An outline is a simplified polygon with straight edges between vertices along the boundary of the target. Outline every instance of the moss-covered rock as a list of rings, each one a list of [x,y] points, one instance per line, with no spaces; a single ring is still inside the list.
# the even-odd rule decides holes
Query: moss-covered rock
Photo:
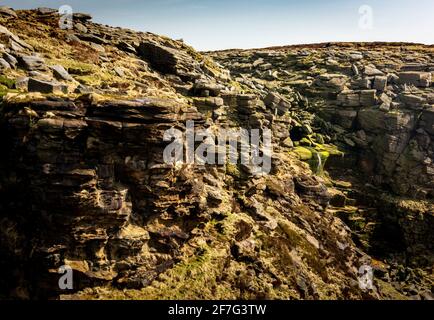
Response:
[[[313,155],[311,149],[305,147],[299,146],[294,148],[293,152],[299,156],[301,160],[306,161],[312,159]]]

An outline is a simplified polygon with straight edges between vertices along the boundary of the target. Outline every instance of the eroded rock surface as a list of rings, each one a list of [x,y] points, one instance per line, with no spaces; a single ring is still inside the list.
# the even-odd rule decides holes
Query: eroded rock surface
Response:
[[[326,141],[349,148],[359,154],[359,161],[365,163],[364,172],[370,182],[379,185],[386,185],[397,194],[426,199],[432,199],[434,195],[432,124],[429,120],[433,111],[433,98],[432,75],[434,71],[432,48],[422,48],[413,50],[397,44],[378,46],[363,45],[346,47],[333,44],[307,48],[283,48],[258,51],[223,52],[210,55],[231,70],[236,79],[253,90],[257,90],[265,94],[271,87],[284,95],[295,87],[303,95],[309,98],[309,105],[306,110],[316,115],[311,125],[320,129]],[[269,72],[276,73],[276,77],[270,81]],[[263,67],[267,65],[267,71],[261,71]],[[313,142],[322,143],[314,138]]]
[[[432,51],[427,47],[408,48],[404,45],[380,50],[381,45],[356,48],[339,45],[201,54],[182,42],[155,35],[95,24],[87,14],[74,14],[74,30],[59,30],[57,12],[44,8],[32,11],[13,11],[4,7],[0,11],[1,94],[0,123],[2,157],[0,161],[0,270],[9,276],[0,279],[1,297],[31,299],[41,298],[178,299],[344,299],[431,298],[432,282],[433,172]],[[185,132],[187,121],[194,121],[196,130],[208,129],[216,135],[224,129],[271,129],[273,149],[270,174],[255,176],[251,166],[240,164],[168,164],[163,161],[165,131],[172,128]],[[375,236],[391,220],[403,244],[391,259],[383,238]],[[66,292],[58,287],[59,268],[67,264],[74,271],[74,290]],[[359,284],[361,266],[372,266],[375,270],[374,288],[364,291]]]

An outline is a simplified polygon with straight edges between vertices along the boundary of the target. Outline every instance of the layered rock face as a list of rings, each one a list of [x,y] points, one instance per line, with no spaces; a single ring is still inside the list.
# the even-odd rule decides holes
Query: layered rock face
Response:
[[[2,157],[0,161],[0,270],[8,276],[0,279],[1,298],[158,299],[343,299],[431,298],[429,269],[432,264],[432,180],[428,173],[433,159],[430,66],[432,55],[428,48],[417,48],[419,65],[407,63],[396,75],[388,74],[390,66],[361,66],[364,57],[378,57],[373,47],[359,53],[343,47],[293,49],[200,54],[180,41],[92,23],[88,14],[74,14],[74,30],[60,30],[55,10],[0,11],[1,92],[0,123]],[[251,164],[227,162],[212,164],[164,161],[164,152],[171,141],[164,136],[173,130],[184,133],[193,121],[195,131],[207,130],[217,136],[226,129],[272,130],[271,169],[258,176]],[[414,261],[403,266],[399,259],[378,261],[381,241],[372,226],[385,227],[384,216],[390,218],[404,245],[396,255]],[[71,267],[75,279],[72,291],[59,287],[61,266]],[[363,267],[374,268],[373,285],[367,289],[360,285]],[[365,186],[366,179],[348,170],[357,160],[372,186]],[[227,145],[225,156],[249,151]],[[361,210],[363,201],[385,212]],[[412,198],[398,202],[396,195],[407,195]],[[345,67],[327,55],[345,60]],[[405,183],[396,182],[405,176]]]
[[[318,47],[304,48],[285,48],[255,52],[225,52],[213,54],[215,58],[240,77],[238,80],[254,90],[261,90],[265,96],[267,90],[262,88],[271,86],[284,95],[294,85],[300,93],[310,98],[310,104],[306,109],[315,114],[316,119],[311,122],[312,126],[320,128],[326,142],[332,142],[357,153],[359,164],[369,183],[389,187],[394,193],[424,199],[432,199],[434,189],[433,168],[433,113],[434,91],[432,77],[434,66],[432,49],[427,48],[421,51],[414,51],[404,46],[390,44],[376,47],[368,45],[344,47],[332,44]]]
[[[289,160],[282,155],[275,159],[273,175],[256,179],[237,167],[205,167],[185,166],[175,168],[164,163],[162,138],[165,128],[182,125],[185,119],[200,121],[202,117],[190,107],[178,105],[169,100],[145,99],[141,101],[108,101],[94,105],[86,101],[59,101],[45,100],[5,105],[3,123],[6,151],[2,183],[2,237],[8,264],[2,267],[10,273],[18,272],[9,285],[21,282],[18,293],[44,297],[62,293],[57,287],[58,276],[57,268],[68,264],[74,271],[76,289],[108,285],[123,288],[146,288],[168,269],[175,269],[173,277],[185,276],[183,285],[198,281],[185,296],[210,297],[211,292],[200,292],[202,281],[182,275],[184,266],[192,272],[210,272],[208,281],[216,281],[214,290],[224,297],[281,297],[320,298],[345,296],[355,298],[362,294],[357,285],[357,270],[353,267],[370,259],[354,247],[346,227],[335,216],[324,214],[321,206],[329,200],[326,189],[318,179],[310,176],[307,169],[292,168]],[[207,259],[202,263],[210,271],[195,270],[196,259]],[[213,277],[225,277],[228,283],[219,284]],[[278,281],[269,288],[269,281]],[[340,289],[332,289],[338,283]],[[153,291],[159,292],[158,286]]]
[[[433,259],[432,255],[433,205],[433,137],[432,133],[433,95],[433,52],[431,47],[409,46],[398,44],[326,44],[307,46],[274,48],[252,51],[226,51],[209,54],[230,70],[235,79],[251,90],[261,93],[270,107],[279,112],[282,105],[291,107],[294,90],[308,99],[301,106],[304,112],[297,110],[296,123],[290,130],[294,153],[310,163],[319,155],[326,162],[325,167],[332,178],[345,180],[346,184],[336,183],[330,210],[339,216],[352,228],[356,241],[367,251],[378,257],[396,257],[386,260],[393,265],[398,261],[407,261],[407,265],[427,266],[428,274],[432,273]],[[324,143],[336,145],[344,154],[342,158],[324,156]],[[386,278],[389,283],[393,277],[391,272]],[[417,292],[412,285],[405,290]],[[428,282],[433,283],[431,274]]]
[[[18,247],[23,245],[38,246],[31,258],[35,267],[48,267],[54,271],[67,261],[83,276],[84,286],[89,277],[94,281],[109,281],[114,279],[129,286],[145,284],[153,277],[152,269],[165,269],[173,264],[174,249],[177,241],[185,241],[192,221],[173,225],[169,222],[164,225],[157,224],[153,230],[143,228],[145,221],[149,222],[156,213],[175,212],[197,207],[199,194],[192,190],[192,182],[174,174],[173,169],[164,164],[162,159],[164,147],[160,138],[165,130],[184,118],[195,118],[179,113],[181,106],[172,101],[153,98],[136,101],[113,101],[95,105],[80,101],[34,101],[3,108],[7,113],[4,134],[11,139],[5,141],[9,156],[6,162],[3,210],[10,210],[12,216],[3,218],[13,221],[19,212],[25,220],[18,226],[29,230],[23,243],[15,243]],[[155,241],[161,255],[150,258],[142,251],[146,243]],[[129,275],[131,269],[142,267],[142,279]],[[5,232],[6,239],[12,235],[13,229]],[[32,115],[23,114],[18,110],[26,110]]]

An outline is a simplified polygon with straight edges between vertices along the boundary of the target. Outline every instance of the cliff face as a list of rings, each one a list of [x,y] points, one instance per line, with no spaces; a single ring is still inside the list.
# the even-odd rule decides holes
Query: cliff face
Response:
[[[395,194],[404,195],[419,199],[432,199],[434,195],[433,162],[433,133],[434,115],[432,107],[434,100],[433,78],[434,68],[432,48],[420,48],[396,44],[371,45],[363,44],[346,46],[329,44],[317,47],[297,48],[283,48],[272,50],[216,53],[211,55],[224,64],[240,82],[267,95],[267,90],[262,86],[271,87],[284,95],[292,86],[309,99],[306,110],[316,115],[310,125],[321,130],[320,135],[312,138],[306,133],[306,137],[311,139],[313,143],[332,142],[357,154],[360,168],[370,183],[391,189]],[[279,102],[277,97],[269,95],[269,107],[278,107]]]
[[[256,51],[235,51],[200,54],[181,42],[155,35],[94,24],[88,15],[75,14],[74,30],[60,30],[56,12],[46,9],[0,13],[2,102],[0,112],[1,149],[0,170],[0,270],[9,276],[0,280],[2,298],[166,298],[335,299],[430,298],[432,289],[433,171],[433,124],[431,75],[433,56],[432,48],[401,46],[346,47],[339,45],[323,48],[285,48]],[[272,134],[271,173],[257,176],[251,166],[242,163],[198,164],[164,162],[165,134],[170,128],[185,132],[188,121],[194,121],[195,130],[206,129],[216,135],[227,129],[270,129]],[[65,264],[74,270],[74,290],[60,290],[58,269]],[[375,272],[374,288],[363,290],[359,283],[361,266],[371,266]]]

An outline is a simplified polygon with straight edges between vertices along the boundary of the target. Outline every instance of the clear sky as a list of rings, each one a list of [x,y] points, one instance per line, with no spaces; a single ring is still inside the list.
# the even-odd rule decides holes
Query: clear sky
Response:
[[[25,8],[48,7],[57,8],[63,5],[70,5],[75,12],[86,12],[92,14],[96,22],[144,31],[148,31],[178,39],[182,39],[199,50],[211,50],[233,48],[255,48],[268,46],[337,41],[401,41],[434,44],[434,0],[268,0],[100,0],[9,0],[4,1],[0,0],[0,4],[18,9]],[[364,5],[368,5],[373,11],[362,10],[362,15],[358,10]],[[372,20],[367,19],[372,11]]]

